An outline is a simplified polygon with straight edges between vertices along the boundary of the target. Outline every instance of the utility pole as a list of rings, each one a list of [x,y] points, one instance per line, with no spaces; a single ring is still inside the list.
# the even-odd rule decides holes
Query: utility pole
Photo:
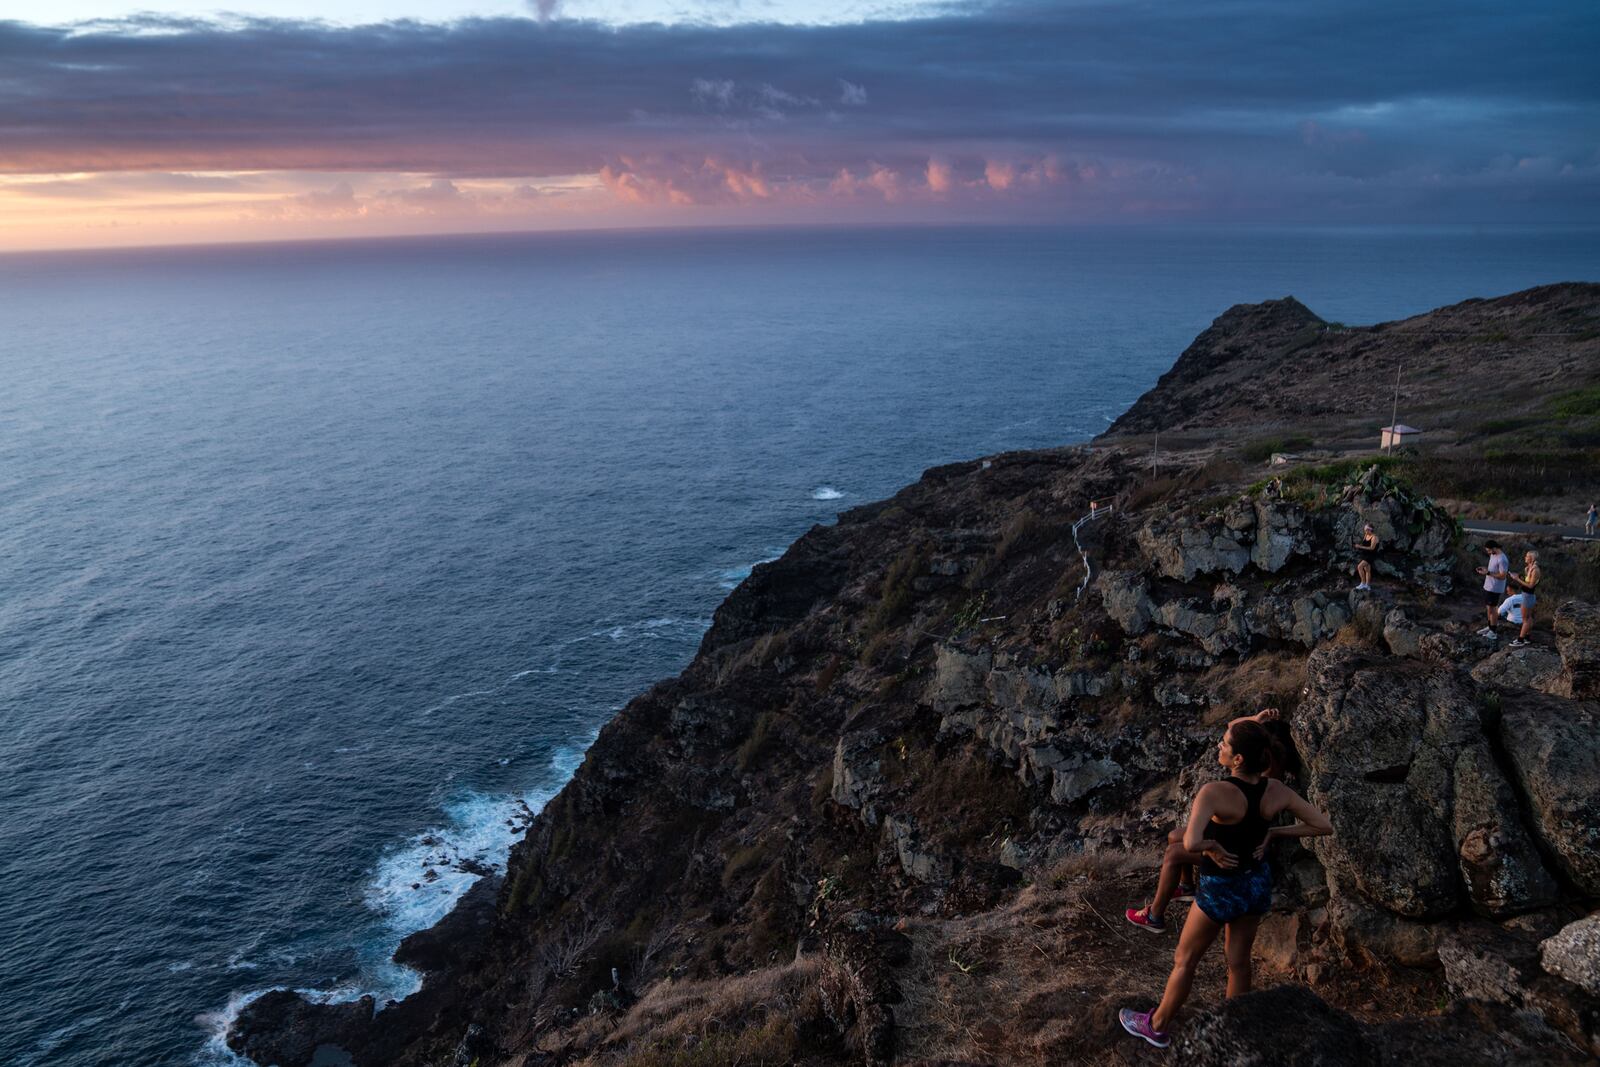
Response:
[[[1386,451],[1392,453],[1397,434],[1396,430],[1397,424],[1398,396],[1401,372],[1401,365],[1397,363],[1395,388],[1394,393],[1391,422],[1389,429]]]

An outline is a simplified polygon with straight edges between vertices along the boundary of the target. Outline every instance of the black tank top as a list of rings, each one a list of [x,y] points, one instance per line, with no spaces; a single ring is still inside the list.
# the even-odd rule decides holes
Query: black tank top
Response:
[[[1250,871],[1260,865],[1254,854],[1267,835],[1269,823],[1261,814],[1261,802],[1271,780],[1264,777],[1254,784],[1230,776],[1223,780],[1236,787],[1244,794],[1247,804],[1246,815],[1237,823],[1223,824],[1211,819],[1207,828],[1207,836],[1239,859],[1238,867],[1227,869],[1219,868],[1208,856],[1201,861],[1200,868],[1203,873],[1214,875],[1232,875]]]

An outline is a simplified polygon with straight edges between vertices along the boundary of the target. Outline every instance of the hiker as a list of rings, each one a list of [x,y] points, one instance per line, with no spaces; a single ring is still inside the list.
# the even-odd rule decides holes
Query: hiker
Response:
[[[1226,931],[1227,995],[1234,998],[1249,991],[1251,984],[1251,951],[1260,917],[1270,909],[1271,871],[1264,858],[1268,844],[1275,839],[1321,836],[1333,833],[1328,816],[1281,782],[1264,777],[1269,764],[1270,736],[1263,724],[1246,721],[1231,723],[1218,746],[1218,761],[1229,773],[1229,778],[1203,786],[1194,799],[1183,842],[1187,850],[1203,855],[1195,899],[1175,953],[1175,962],[1160,1004],[1150,1013],[1121,1008],[1118,1019],[1126,1031],[1159,1048],[1170,1045],[1169,1028],[1189,993],[1198,963],[1219,933]],[[1283,826],[1270,826],[1271,821],[1287,810],[1299,821]]]
[[[1515,626],[1521,626],[1523,619],[1523,607],[1526,594],[1518,593],[1506,598],[1497,609],[1497,614]]]
[[[1585,529],[1585,534],[1589,536],[1594,536],[1596,532],[1597,526],[1600,526],[1600,506],[1592,502],[1586,514]]]
[[[1154,933],[1164,933],[1167,928],[1165,913],[1169,902],[1193,900],[1195,888],[1194,867],[1202,863],[1205,857],[1184,848],[1184,830],[1180,827],[1168,833],[1167,847],[1162,859],[1156,892],[1149,904],[1141,908],[1125,909],[1125,919],[1134,925]],[[1283,780],[1288,768],[1290,745],[1287,738],[1287,728],[1278,709],[1272,706],[1253,715],[1233,719],[1228,726],[1246,722],[1261,724],[1268,732],[1270,739],[1266,777],[1277,780]]]
[[[1361,539],[1353,544],[1358,554],[1357,572],[1359,583],[1356,587],[1357,590],[1370,591],[1371,587],[1372,567],[1377,555],[1379,540],[1372,524],[1368,523],[1364,525]]]
[[[1510,647],[1517,648],[1527,646],[1534,621],[1534,612],[1536,601],[1535,590],[1542,577],[1538,562],[1538,553],[1529,549],[1524,556],[1524,571],[1522,575],[1509,574],[1506,580],[1520,591],[1521,603],[1521,627],[1518,637],[1512,641]]]
[[[1497,619],[1496,609],[1503,599],[1509,570],[1508,560],[1498,542],[1489,539],[1483,546],[1489,554],[1486,566],[1477,568],[1476,573],[1484,576],[1483,597],[1488,625],[1478,631],[1478,635],[1494,641],[1497,637],[1496,625]]]

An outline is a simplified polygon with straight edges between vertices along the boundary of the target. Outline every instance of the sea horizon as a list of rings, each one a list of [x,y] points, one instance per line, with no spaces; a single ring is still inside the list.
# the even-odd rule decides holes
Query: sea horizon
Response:
[[[281,985],[339,998],[404,995],[417,978],[387,959],[403,935],[438,920],[570,775],[590,738],[630,698],[688,663],[717,605],[751,569],[842,509],[880,499],[941,462],[1088,441],[1147,389],[1194,336],[1230,305],[1293,294],[1329,321],[1373,322],[1572,277],[1600,259],[1589,231],[1350,235],[1118,230],[1063,234],[1034,227],[894,227],[446,237],[52,253],[61,270],[19,271],[15,254],[0,259],[0,316],[17,379],[4,406],[4,573],[12,597],[0,611],[8,747],[19,769],[4,786],[5,942],[17,951],[0,991],[20,1012],[0,1036],[0,1060],[21,1065],[231,1064],[219,1028],[246,997]]]

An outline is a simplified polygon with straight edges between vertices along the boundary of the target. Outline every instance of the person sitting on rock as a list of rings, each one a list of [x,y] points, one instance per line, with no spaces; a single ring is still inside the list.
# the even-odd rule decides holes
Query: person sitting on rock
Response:
[[[1194,906],[1184,927],[1161,1002],[1151,1013],[1121,1008],[1118,1021],[1129,1033],[1157,1047],[1169,1046],[1172,1021],[1189,995],[1198,963],[1219,933],[1225,932],[1229,998],[1247,993],[1251,985],[1251,952],[1260,917],[1269,911],[1271,900],[1271,870],[1264,857],[1272,839],[1323,836],[1333,833],[1329,817],[1282,782],[1264,777],[1269,765],[1270,735],[1261,723],[1247,721],[1230,724],[1218,746],[1218,761],[1229,773],[1229,778],[1203,786],[1195,797],[1185,832],[1184,847],[1203,856]],[[1284,826],[1269,825],[1282,812],[1289,812],[1298,821]]]
[[[1508,560],[1498,542],[1491,540],[1485,542],[1484,547],[1489,554],[1486,566],[1477,568],[1477,574],[1484,576],[1483,597],[1488,624],[1477,633],[1491,641],[1496,639],[1497,608],[1505,592],[1509,568]]]
[[[1372,525],[1369,523],[1364,525],[1361,539],[1352,544],[1358,555],[1357,572],[1359,583],[1356,587],[1357,590],[1370,591],[1373,564],[1376,558],[1379,544],[1379,539]]]
[[[1536,601],[1535,590],[1541,578],[1537,552],[1530,550],[1524,554],[1525,569],[1522,575],[1508,574],[1507,582],[1521,591],[1521,625],[1518,637],[1510,643],[1513,648],[1525,647],[1530,643],[1529,638],[1534,622],[1534,612]]]
[[[1497,609],[1497,614],[1515,626],[1520,626],[1523,621],[1523,609],[1525,594],[1518,593],[1506,598]]]
[[[1154,933],[1164,933],[1167,929],[1165,914],[1168,904],[1173,901],[1193,900],[1195,890],[1194,869],[1205,857],[1184,848],[1184,831],[1181,827],[1168,832],[1167,847],[1162,859],[1155,895],[1145,907],[1125,909],[1127,922]],[[1290,743],[1287,737],[1287,728],[1277,707],[1264,708],[1254,715],[1233,719],[1229,725],[1247,722],[1259,723],[1267,730],[1271,739],[1266,777],[1281,781],[1285,776],[1289,759]]]

